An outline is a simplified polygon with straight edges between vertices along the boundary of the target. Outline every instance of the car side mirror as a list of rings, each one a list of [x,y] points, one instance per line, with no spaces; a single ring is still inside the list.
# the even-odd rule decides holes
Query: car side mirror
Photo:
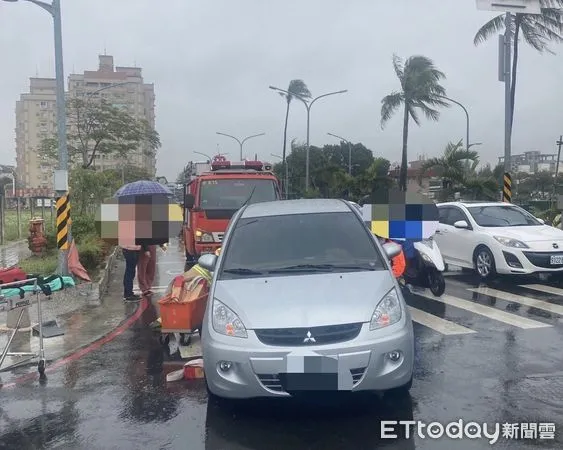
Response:
[[[454,223],[454,227],[460,229],[468,229],[469,227],[468,223],[464,220],[461,220]]]
[[[184,207],[188,209],[192,209],[194,207],[195,201],[195,196],[192,194],[186,194],[184,200]]]
[[[202,267],[204,269],[210,271],[208,272],[212,272],[214,271],[217,260],[217,256],[213,254],[209,253],[210,254],[205,254],[201,256],[198,260],[198,265]]]
[[[537,221],[538,219],[538,223],[539,222],[543,225],[545,225],[545,221],[544,220],[540,218],[536,218]]]
[[[400,254],[402,250],[401,246],[395,243],[387,243],[383,245],[386,254],[389,259],[393,259],[394,258]]]

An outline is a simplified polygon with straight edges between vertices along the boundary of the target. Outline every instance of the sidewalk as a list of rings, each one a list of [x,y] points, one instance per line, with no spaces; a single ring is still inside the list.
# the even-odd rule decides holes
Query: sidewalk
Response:
[[[55,319],[65,335],[44,339],[45,356],[47,360],[47,371],[52,362],[71,354],[109,334],[122,323],[133,315],[144,302],[124,303],[123,298],[123,287],[122,283],[125,266],[123,259],[118,258],[109,281],[107,292],[100,305],[88,305],[85,297],[78,296],[62,301],[54,298],[42,300],[43,322]],[[167,253],[158,252],[158,265],[152,302],[156,303],[173,276],[182,272],[184,260],[183,253],[172,243]],[[29,330],[18,333],[10,348],[10,352],[39,352],[39,338]],[[0,367],[0,386],[28,374],[37,374],[37,358],[15,368],[2,372]],[[0,311],[0,354],[7,342],[11,332],[5,328],[7,311]],[[29,309],[32,326],[38,323],[37,306],[34,302]],[[4,369],[17,361],[16,357],[7,357],[3,365]],[[143,325],[148,327],[149,323]]]
[[[45,299],[42,303],[43,321],[56,320],[64,335],[51,338],[44,338],[45,355],[48,369],[51,361],[57,360],[95,341],[109,333],[128,317],[132,315],[140,303],[124,303],[122,298],[121,285],[124,269],[124,262],[119,260],[110,280],[108,292],[100,306],[86,306],[84,298],[74,298],[70,301],[63,302]],[[39,338],[30,331],[18,332],[10,348],[10,352],[39,352]],[[37,373],[37,358],[0,374],[3,383],[7,384],[14,379],[30,373]],[[4,328],[7,313],[0,310],[0,352],[7,342],[11,332]],[[36,325],[38,321],[36,303],[29,308],[32,325]],[[17,361],[17,357],[7,357],[2,368],[6,368]]]
[[[31,255],[31,251],[29,249],[27,240],[22,240],[13,242],[0,246],[0,267],[9,267],[18,264],[19,261],[28,257]]]

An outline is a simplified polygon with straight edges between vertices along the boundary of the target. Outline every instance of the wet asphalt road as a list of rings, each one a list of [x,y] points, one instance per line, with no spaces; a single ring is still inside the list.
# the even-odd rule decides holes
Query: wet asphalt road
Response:
[[[460,419],[482,423],[555,423],[556,440],[513,440],[500,438],[493,448],[563,448],[563,315],[555,313],[563,306],[563,289],[549,293],[517,286],[524,281],[507,279],[491,284],[487,290],[470,275],[457,273],[449,276],[445,303],[414,295],[407,300],[414,310],[416,341],[415,381],[409,397],[400,399],[372,396],[313,399],[304,403],[293,400],[281,402],[248,402],[232,407],[208,403],[205,387],[201,380],[167,383],[163,374],[183,364],[169,356],[147,326],[158,316],[155,307],[149,307],[135,325],[111,342],[50,374],[45,384],[30,381],[8,390],[0,390],[0,449],[241,449],[412,449],[491,448],[486,439],[438,440],[413,436],[387,440],[380,437],[380,421],[385,420],[414,420],[447,423]],[[163,285],[182,268],[172,263],[181,256],[172,249],[159,266],[159,285]],[[539,281],[525,280],[533,285]]]

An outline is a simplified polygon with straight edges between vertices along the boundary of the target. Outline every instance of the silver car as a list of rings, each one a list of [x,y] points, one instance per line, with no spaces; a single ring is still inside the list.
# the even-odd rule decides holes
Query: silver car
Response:
[[[209,393],[224,398],[283,397],[311,391],[408,391],[412,385],[414,350],[413,324],[398,283],[392,273],[389,259],[397,255],[401,248],[394,243],[383,248],[364,223],[358,211],[344,200],[304,199],[253,204],[241,208],[233,217],[226,232],[220,257],[208,253],[199,259],[199,264],[214,273],[209,299],[202,329],[202,343],[205,375]]]

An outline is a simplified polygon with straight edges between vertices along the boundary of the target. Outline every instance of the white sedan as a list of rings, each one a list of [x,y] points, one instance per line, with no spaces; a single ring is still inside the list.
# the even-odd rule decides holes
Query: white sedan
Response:
[[[497,202],[449,202],[438,204],[439,216],[439,225],[434,237],[442,253],[445,263],[464,268],[474,269],[482,279],[488,279],[500,274],[563,273],[563,230],[549,226],[523,209],[513,204]]]

